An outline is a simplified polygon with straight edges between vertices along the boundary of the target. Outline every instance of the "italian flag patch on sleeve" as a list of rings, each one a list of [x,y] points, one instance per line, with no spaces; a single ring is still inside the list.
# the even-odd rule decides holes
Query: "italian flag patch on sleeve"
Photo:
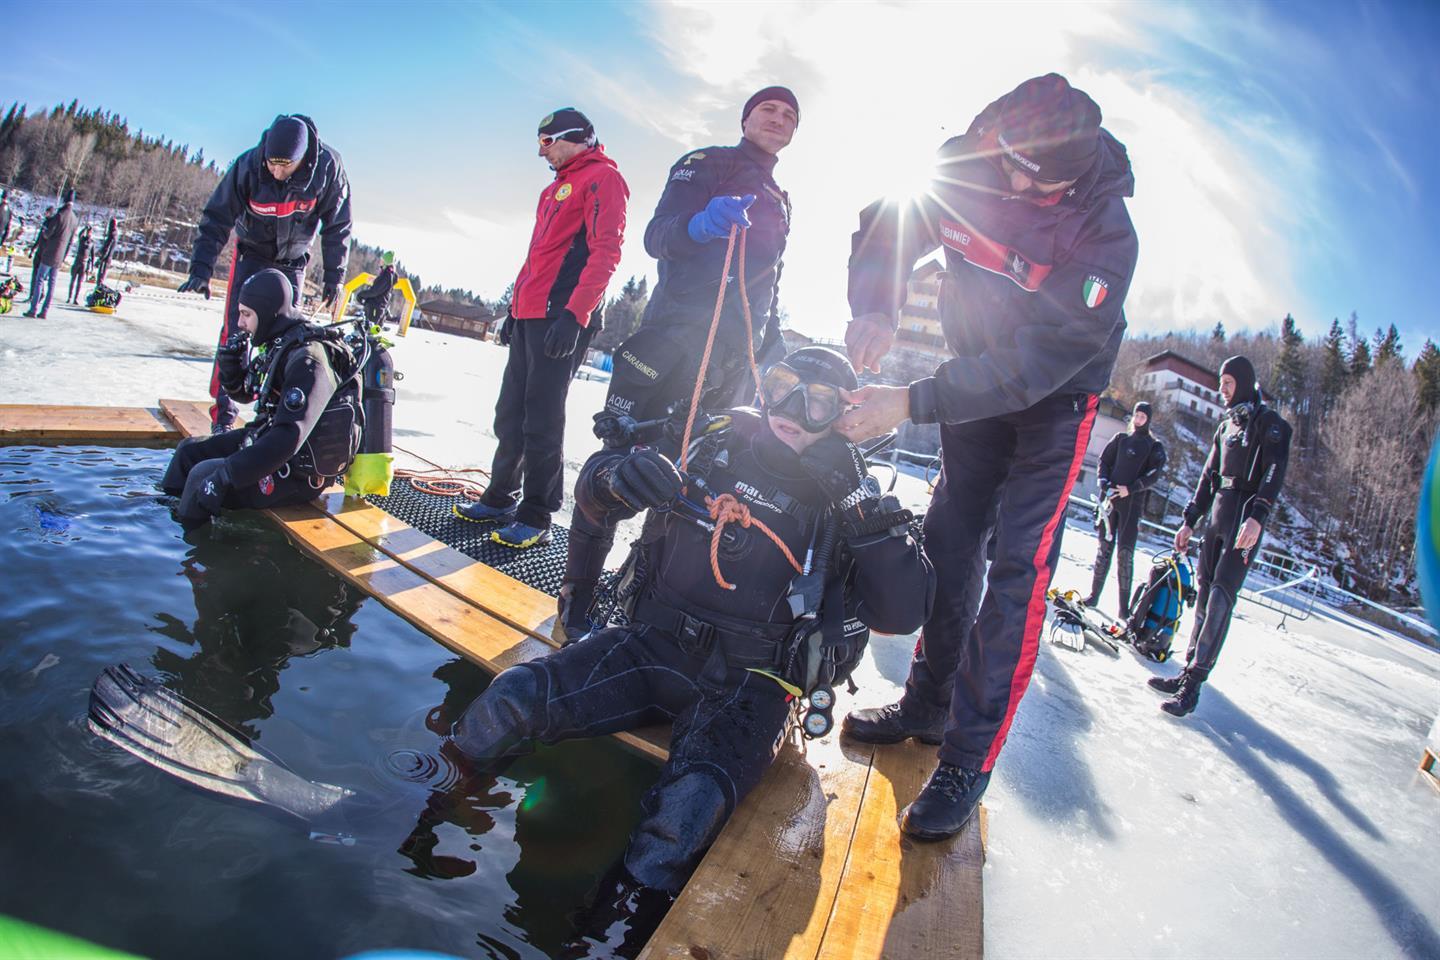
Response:
[[[1108,285],[1104,280],[1094,275],[1089,275],[1083,285],[1083,295],[1086,306],[1092,309],[1099,307],[1107,297],[1108,291]]]

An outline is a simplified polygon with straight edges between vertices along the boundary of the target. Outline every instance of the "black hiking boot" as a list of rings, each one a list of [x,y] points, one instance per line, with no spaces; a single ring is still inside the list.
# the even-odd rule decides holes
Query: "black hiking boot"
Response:
[[[860,742],[882,744],[898,743],[912,736],[927,744],[938,745],[942,742],[947,718],[946,711],[914,703],[903,697],[897,703],[851,711],[842,721],[842,733],[852,739]]]
[[[1169,715],[1176,717],[1185,717],[1197,708],[1201,688],[1205,678],[1193,671],[1188,670],[1180,675],[1179,689],[1173,697],[1161,703],[1160,708]]]
[[[941,761],[916,799],[903,812],[901,830],[909,836],[921,840],[930,841],[946,839],[959,833],[972,816],[989,782],[990,773],[958,766]]]
[[[1148,679],[1147,684],[1150,688],[1166,695],[1175,695],[1180,689],[1184,675],[1183,670],[1182,673],[1172,677],[1155,676]]]

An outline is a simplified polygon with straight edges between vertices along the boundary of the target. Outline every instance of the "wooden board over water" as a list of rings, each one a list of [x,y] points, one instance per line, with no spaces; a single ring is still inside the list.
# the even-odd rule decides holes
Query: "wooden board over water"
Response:
[[[920,844],[900,836],[898,813],[919,791],[935,762],[933,749],[914,743],[876,747],[843,742],[834,734],[822,741],[788,740],[760,785],[741,804],[642,953],[644,959],[845,958],[979,958],[983,956],[982,877],[986,822],[983,808],[960,836],[942,843]],[[315,503],[266,512],[307,552],[453,651],[494,671],[549,652],[553,599],[435,541],[367,503],[330,492]],[[45,438],[114,439],[114,416],[88,408],[27,408],[25,424],[40,437],[18,437],[4,430],[19,423],[0,405],[0,442]],[[172,438],[209,431],[208,404],[166,400],[161,407],[176,429],[164,428]],[[646,731],[621,737],[652,756],[665,757],[665,738]],[[99,424],[100,434],[57,433],[86,423]]]
[[[130,443],[139,446],[178,440],[183,436],[172,423],[158,409],[135,407],[82,407],[43,405],[0,404],[0,443],[34,442],[97,441]]]

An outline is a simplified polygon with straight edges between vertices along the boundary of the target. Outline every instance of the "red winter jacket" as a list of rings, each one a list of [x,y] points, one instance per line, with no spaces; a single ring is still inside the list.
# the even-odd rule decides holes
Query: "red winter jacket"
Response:
[[[578,155],[556,171],[555,178],[541,194],[527,259],[517,278],[512,297],[511,313],[518,319],[553,318],[567,307],[583,327],[596,317],[609,280],[620,260],[629,190],[614,161],[598,145]]]

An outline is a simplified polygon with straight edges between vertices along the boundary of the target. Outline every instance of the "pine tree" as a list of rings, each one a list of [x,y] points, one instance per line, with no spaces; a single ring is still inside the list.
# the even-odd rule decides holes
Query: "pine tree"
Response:
[[[1222,321],[1217,321],[1211,333],[1211,341],[1215,343],[1222,344],[1226,341],[1226,332]]]
[[[1344,390],[1349,374],[1349,370],[1344,348],[1344,334],[1340,323],[1337,318],[1332,320],[1332,324],[1322,346],[1322,356],[1319,377],[1319,390],[1323,407],[1328,412],[1338,400]]]
[[[1375,364],[1377,366],[1393,362],[1398,363],[1403,363],[1402,350],[1398,328],[1392,323],[1387,332],[1382,335],[1378,328],[1376,333]]]
[[[1432,341],[1427,338],[1414,365],[1418,388],[1417,407],[1422,415],[1430,414],[1440,410],[1440,351]]]
[[[1271,376],[1271,387],[1276,397],[1292,410],[1300,410],[1307,372],[1303,350],[1304,338],[1299,332],[1293,316],[1287,314],[1282,322],[1281,345]]]
[[[1350,351],[1348,360],[1350,377],[1356,381],[1364,376],[1369,370],[1371,366],[1371,354],[1368,342],[1358,331],[1358,314],[1352,311],[1349,320],[1348,328],[1350,345]]]

